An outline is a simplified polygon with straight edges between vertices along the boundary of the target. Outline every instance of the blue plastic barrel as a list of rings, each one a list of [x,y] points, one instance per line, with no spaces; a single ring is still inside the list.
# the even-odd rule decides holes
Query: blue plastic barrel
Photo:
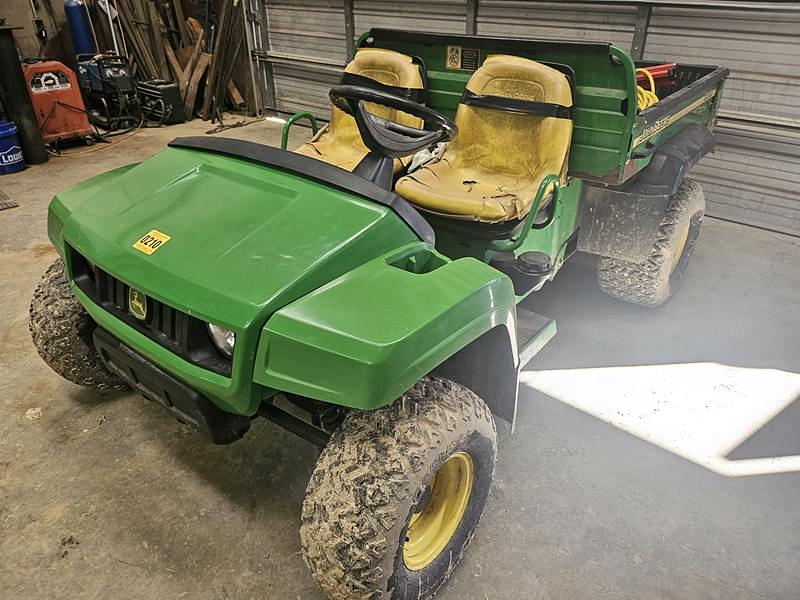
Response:
[[[17,126],[4,120],[0,120],[0,175],[12,173],[22,170],[25,166],[24,160],[17,136]]]
[[[70,30],[76,55],[85,54],[96,54],[96,46],[86,6],[82,0],[64,0],[64,11]]]

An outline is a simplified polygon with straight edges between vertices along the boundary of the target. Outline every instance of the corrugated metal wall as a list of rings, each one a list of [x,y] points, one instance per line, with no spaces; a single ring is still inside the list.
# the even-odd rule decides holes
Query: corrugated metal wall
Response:
[[[329,111],[328,90],[338,82],[342,68],[346,62],[347,51],[344,30],[344,6],[341,0],[305,0],[301,3],[288,0],[276,2],[271,0],[267,3],[268,31],[270,46],[269,53],[274,75],[277,109],[289,113],[308,111],[326,118]]]
[[[645,58],[659,59],[665,56],[678,62],[724,65],[730,68],[731,76],[726,82],[721,107],[721,115],[771,123],[786,122],[800,128],[800,3],[797,13],[698,8],[653,7],[644,50]]]
[[[800,235],[800,79],[800,3],[794,12],[767,10],[734,10],[724,8],[655,6],[652,11],[644,49],[645,58],[724,65],[732,70],[723,93],[717,132],[718,146],[715,154],[704,159],[692,172],[703,183],[707,198],[709,214]]]
[[[484,0],[478,4],[477,31],[478,35],[516,37],[527,37],[545,39],[571,39],[585,41],[611,42],[625,49],[631,48],[636,18],[637,7],[632,5],[593,5],[565,2],[529,2]]]
[[[731,70],[721,104],[717,152],[695,168],[693,175],[704,183],[709,214],[800,236],[800,17],[800,2],[666,0],[633,2],[601,0],[531,2],[507,0],[439,0],[396,2],[385,0],[307,0],[303,2],[259,0],[267,4],[269,48],[267,53],[275,82],[276,109],[287,112],[307,110],[325,119],[329,113],[327,91],[336,82],[347,57],[349,27],[355,37],[375,26],[438,32],[465,33],[472,27],[478,35],[607,41],[632,51],[636,39],[643,45],[643,58],[728,66]]]
[[[752,224],[789,233],[800,234],[800,130],[792,131],[774,127],[749,125],[745,123],[734,122],[724,123],[716,129],[717,148],[715,153],[704,158],[693,170],[692,176],[701,182],[705,191],[709,214],[744,223]]]
[[[433,32],[464,34],[466,14],[464,0],[409,1],[401,2],[389,0],[354,0],[355,28],[356,36],[374,27],[379,27],[412,30],[421,30]]]

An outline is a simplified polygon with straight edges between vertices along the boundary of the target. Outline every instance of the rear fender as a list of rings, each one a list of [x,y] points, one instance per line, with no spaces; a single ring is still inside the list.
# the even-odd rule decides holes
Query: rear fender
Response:
[[[654,150],[650,163],[634,177],[620,187],[608,187],[588,181],[584,184],[581,201],[582,213],[578,241],[578,250],[590,253],[639,263],[649,256],[656,238],[669,199],[677,190],[687,172],[704,156],[714,149],[714,135],[701,124],[692,124]]]
[[[515,301],[512,284],[506,276],[476,259],[466,258],[451,261],[423,242],[415,242],[363,265],[276,312],[263,327],[255,362],[254,381],[269,388],[358,409],[376,409],[393,401],[416,382],[488,332],[497,329],[488,339],[503,339],[508,352],[501,352],[491,361],[484,354],[484,362],[507,361],[509,373],[515,374],[517,365]],[[464,383],[490,401],[494,394],[489,383],[477,374],[491,371],[489,365],[483,365]],[[465,350],[461,358],[470,358],[469,363],[478,363],[473,350]],[[456,376],[465,370],[451,369]]]

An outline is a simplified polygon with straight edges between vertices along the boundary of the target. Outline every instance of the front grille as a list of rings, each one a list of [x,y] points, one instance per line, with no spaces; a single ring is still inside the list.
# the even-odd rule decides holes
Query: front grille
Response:
[[[129,312],[128,301],[130,286],[92,263],[68,245],[71,267],[71,276],[76,285],[98,305],[144,335],[188,361],[217,373],[230,377],[231,373],[231,360],[221,355],[211,341],[205,322],[146,295],[147,309],[145,319],[139,319]]]
[[[187,318],[186,314],[147,296],[148,312],[144,320],[137,319],[139,325],[138,329],[143,327],[166,336],[172,342],[185,348]],[[129,286],[95,266],[94,273],[96,278],[95,287],[98,293],[101,305],[105,303],[111,303],[118,311],[128,312],[127,304],[128,300]]]

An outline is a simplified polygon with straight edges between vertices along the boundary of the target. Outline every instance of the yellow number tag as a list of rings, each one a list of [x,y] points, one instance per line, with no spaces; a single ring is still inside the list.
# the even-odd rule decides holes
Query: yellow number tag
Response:
[[[151,230],[133,244],[133,248],[134,248],[148,255],[153,253],[171,239],[172,237],[156,230]]]

